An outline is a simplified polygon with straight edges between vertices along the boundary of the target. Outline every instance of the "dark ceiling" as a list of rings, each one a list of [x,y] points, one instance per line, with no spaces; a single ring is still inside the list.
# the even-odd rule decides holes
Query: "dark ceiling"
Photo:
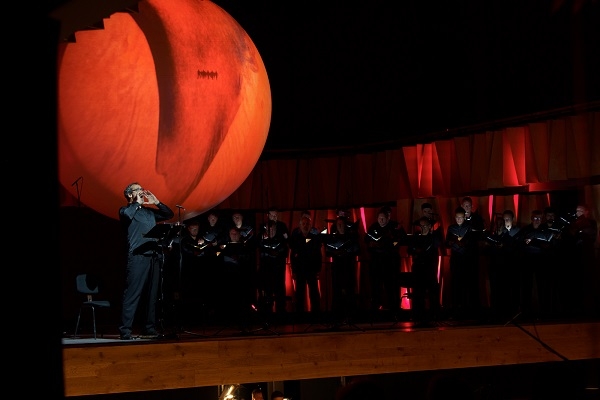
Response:
[[[457,129],[600,100],[600,18],[598,1],[447,1],[431,2],[416,0],[407,1],[335,2],[340,5],[259,0],[250,1],[216,0],[218,4],[232,15],[252,38],[263,58],[271,84],[273,104],[272,122],[265,150],[333,148],[341,145],[361,147],[382,144],[415,144]]]
[[[464,129],[593,102],[600,101],[600,3],[596,0],[568,0],[542,1],[502,0],[449,2],[403,1],[335,2],[337,5],[274,0],[214,0],[246,30],[261,54],[270,80],[273,109],[270,129],[263,157],[292,152],[308,153],[338,148],[365,149],[387,146],[412,145],[454,135]],[[101,7],[113,7],[115,12],[133,0],[112,0]],[[87,18],[97,0],[66,2],[83,4]]]

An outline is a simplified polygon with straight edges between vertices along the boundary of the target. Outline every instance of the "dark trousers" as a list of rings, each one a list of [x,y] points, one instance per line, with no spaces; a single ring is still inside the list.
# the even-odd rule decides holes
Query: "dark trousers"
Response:
[[[320,312],[320,294],[318,284],[318,272],[308,272],[302,270],[295,272],[295,284],[296,282],[295,298],[296,312],[304,312],[305,310],[307,287],[310,303],[310,308],[311,312]]]
[[[553,292],[553,274],[546,255],[542,253],[524,253],[520,259],[521,263],[520,270],[521,282],[520,310],[532,317],[548,316],[551,312]]]
[[[371,283],[371,307],[376,310],[381,306],[388,306],[391,311],[396,312],[400,309],[400,289],[399,285],[400,269],[400,259],[398,253],[388,254],[390,253],[381,253],[373,252],[371,255],[371,262],[369,268],[369,275]]]
[[[489,274],[490,296],[490,310],[493,317],[508,319],[516,314],[519,309],[519,289],[520,269],[515,257],[498,252],[494,252],[489,255]]]
[[[160,263],[157,255],[137,255],[129,254],[127,263],[126,274],[126,285],[123,296],[121,322],[119,329],[122,335],[131,334],[133,329],[134,319],[142,298],[144,302],[141,304],[145,311],[145,321],[144,330],[148,331],[156,329],[156,306],[158,297],[159,285]]]
[[[225,262],[223,265],[221,282],[227,282],[227,290],[224,291],[220,299],[222,306],[223,315],[228,319],[232,318],[239,321],[250,309],[250,305],[244,291],[248,281],[244,279],[243,272],[243,265],[229,262]]]
[[[357,309],[355,289],[356,287],[356,270],[354,257],[337,256],[339,257],[333,257],[331,272],[332,280],[332,311],[340,317],[346,316]]]
[[[414,275],[414,286],[412,289],[412,315],[415,321],[431,320],[436,318],[440,307],[440,289],[437,277],[437,264],[430,262],[416,262],[412,264],[411,270]]]
[[[275,307],[277,312],[284,312],[286,305],[286,288],[285,284],[286,262],[286,257],[278,257],[262,256],[260,260],[259,273],[260,278],[259,299],[264,307],[272,307],[272,301],[275,300]]]
[[[451,291],[451,306],[455,314],[460,314],[457,316],[464,316],[475,313],[478,309],[479,305],[479,289],[477,256],[473,254],[468,254],[452,253],[450,257]]]

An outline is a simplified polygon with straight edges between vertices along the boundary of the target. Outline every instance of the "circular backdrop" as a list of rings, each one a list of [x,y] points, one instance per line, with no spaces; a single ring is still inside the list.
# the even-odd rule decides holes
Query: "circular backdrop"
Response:
[[[122,190],[131,182],[138,182],[175,210],[176,203],[186,208],[186,219],[199,214],[219,204],[240,186],[255,166],[266,142],[271,116],[271,93],[265,66],[254,44],[242,27],[224,10],[210,1],[184,0],[147,0],[139,3],[139,12],[116,13],[104,20],[104,29],[76,32],[76,42],[62,45],[58,59],[58,112],[59,178],[64,188],[70,188],[77,177],[82,177],[79,196],[82,204],[112,218],[118,218],[118,208],[126,203]]]

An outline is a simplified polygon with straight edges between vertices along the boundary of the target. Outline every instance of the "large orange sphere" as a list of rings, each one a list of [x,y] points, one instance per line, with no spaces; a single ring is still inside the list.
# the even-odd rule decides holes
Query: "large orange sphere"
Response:
[[[82,203],[109,217],[118,218],[118,208],[126,203],[122,190],[134,180],[154,193],[160,201],[172,207],[176,204],[185,205],[187,218],[201,213],[219,204],[238,188],[251,172],[264,148],[271,118],[271,95],[266,69],[254,44],[242,27],[224,10],[210,1],[186,0],[147,0],[139,3],[139,13],[116,13],[104,20],[104,29],[76,32],[76,42],[62,45],[59,56],[58,77],[58,107],[59,179],[67,189],[79,175],[83,177],[79,195]]]

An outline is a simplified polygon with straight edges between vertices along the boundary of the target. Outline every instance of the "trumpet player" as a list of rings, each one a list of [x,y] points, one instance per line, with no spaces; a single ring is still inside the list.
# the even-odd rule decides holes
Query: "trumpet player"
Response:
[[[128,249],[121,317],[121,323],[119,327],[121,340],[131,340],[134,320],[140,302],[144,296],[146,314],[142,331],[142,336],[155,337],[159,336],[156,325],[156,305],[158,298],[159,287],[160,261],[157,251],[158,247],[158,239],[144,236],[159,222],[168,220],[174,217],[173,210],[159,201],[155,194],[145,189],[137,182],[132,182],[123,191],[128,204],[119,208],[119,218],[127,240]]]

